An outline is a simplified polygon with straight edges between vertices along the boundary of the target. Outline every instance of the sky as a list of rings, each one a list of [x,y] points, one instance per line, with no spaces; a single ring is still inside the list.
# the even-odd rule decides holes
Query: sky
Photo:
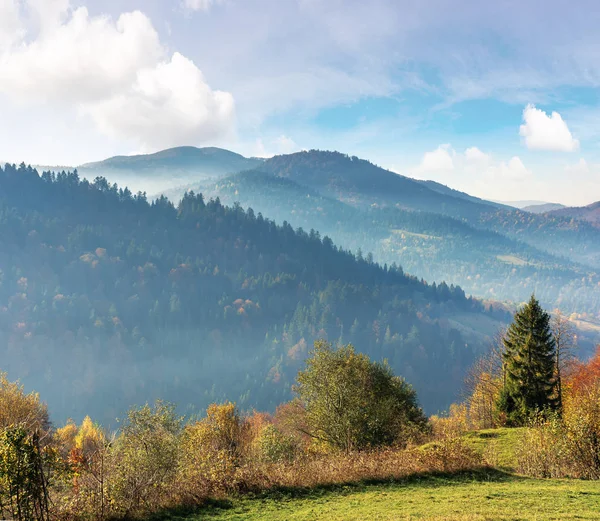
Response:
[[[151,152],[179,145],[220,146],[248,156],[269,156],[306,149],[336,150],[361,157],[403,175],[433,180],[481,197],[500,201],[541,200],[581,206],[600,199],[600,12],[600,2],[553,0],[301,0],[0,0],[0,161],[74,166],[116,155]]]

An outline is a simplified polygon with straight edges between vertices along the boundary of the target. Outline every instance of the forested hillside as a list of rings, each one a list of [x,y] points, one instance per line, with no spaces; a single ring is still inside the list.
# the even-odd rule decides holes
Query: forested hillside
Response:
[[[564,207],[557,209],[553,209],[548,213],[548,217],[555,216],[586,221],[597,227],[600,227],[600,201],[581,207]]]
[[[41,174],[29,167],[8,165],[0,171],[0,339],[2,368],[43,394],[56,420],[89,414],[108,423],[130,405],[161,397],[198,410],[208,403],[226,398],[238,401],[240,407],[271,409],[289,397],[290,386],[312,342],[317,338],[354,343],[376,360],[388,359],[393,369],[414,385],[425,408],[431,412],[446,407],[457,395],[464,373],[478,352],[486,348],[505,312],[484,310],[482,304],[467,297],[460,288],[442,283],[432,286],[405,274],[400,267],[374,264],[370,255],[354,255],[313,231],[294,230],[287,222],[280,226],[256,213],[190,193],[175,207],[165,197],[149,203],[144,194],[135,195],[98,177],[93,183],[80,179],[77,173]]]
[[[534,291],[549,308],[560,306],[564,311],[586,313],[593,317],[600,311],[600,295],[597,290],[599,279],[595,270],[568,260],[560,250],[552,254],[504,234],[436,213],[404,210],[393,206],[373,207],[356,206],[321,194],[315,190],[287,179],[256,171],[249,171],[201,185],[201,190],[212,197],[220,197],[225,204],[239,203],[244,207],[253,207],[280,222],[286,220],[296,226],[318,229],[333,238],[338,244],[356,251],[360,248],[372,252],[379,262],[398,262],[408,271],[428,281],[447,280],[459,285],[469,293],[485,298],[524,302]],[[504,212],[498,211],[498,231],[510,223]],[[509,214],[521,218],[530,214],[521,212]],[[168,196],[178,201],[179,193],[170,192]]]

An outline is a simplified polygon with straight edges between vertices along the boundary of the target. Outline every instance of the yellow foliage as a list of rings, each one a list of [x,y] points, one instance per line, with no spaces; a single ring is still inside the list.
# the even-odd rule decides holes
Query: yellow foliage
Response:
[[[236,469],[240,463],[248,426],[242,422],[237,411],[235,404],[231,403],[221,404],[212,404],[208,407],[206,417],[185,429],[182,442],[182,448],[183,454],[181,471],[183,479],[191,483],[193,487],[211,491],[226,489],[233,485],[233,477]]]
[[[47,430],[49,426],[48,414],[46,406],[40,402],[38,393],[25,394],[23,386],[18,384],[18,382],[9,382],[6,373],[0,373],[0,429],[16,425],[22,425],[31,430],[39,429],[43,431]]]
[[[58,449],[61,456],[66,459],[71,451],[75,446],[75,439],[78,433],[78,427],[72,419],[68,419],[66,425],[57,429],[54,434],[54,441]]]
[[[104,445],[105,439],[104,433],[98,425],[93,423],[90,417],[86,415],[74,439],[74,445],[84,456],[88,457],[92,454],[100,449]]]

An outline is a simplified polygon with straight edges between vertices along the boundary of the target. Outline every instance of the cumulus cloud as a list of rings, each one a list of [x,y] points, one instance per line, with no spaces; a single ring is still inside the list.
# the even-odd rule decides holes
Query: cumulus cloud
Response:
[[[18,5],[12,0],[0,0],[0,51],[16,42],[22,33],[22,29],[20,21]]]
[[[484,173],[487,178],[497,180],[522,181],[532,177],[532,172],[526,168],[522,161],[519,157],[514,156],[507,162],[501,162],[496,165],[491,165]]]
[[[483,152],[476,147],[470,147],[465,150],[464,156],[467,163],[478,166],[482,166],[487,167],[491,159],[490,155]]]
[[[425,153],[421,162],[413,173],[420,178],[428,178],[432,177],[438,180],[447,181],[451,180],[451,176],[457,178],[498,180],[517,181],[524,180],[532,176],[531,170],[527,169],[520,158],[515,156],[508,161],[494,161],[492,156],[475,147],[468,148],[462,153],[458,153],[448,144],[440,145],[436,150]]]
[[[121,14],[116,21],[107,16],[91,16],[85,7],[72,8],[67,0],[26,0],[25,5],[26,18],[18,9],[18,0],[0,0],[3,10],[12,5],[22,27],[32,20],[38,20],[35,36],[26,38],[23,34],[0,52],[0,91],[24,102],[57,102],[78,107],[81,113],[90,115],[100,130],[110,135],[135,141],[144,147],[155,148],[183,143],[199,144],[221,138],[232,132],[234,121],[234,101],[229,93],[212,90],[205,80],[201,71],[192,61],[177,53],[169,59],[149,18],[139,11]]]
[[[524,124],[520,126],[520,136],[524,138],[527,148],[531,149],[561,151],[570,152],[579,149],[579,141],[573,137],[567,125],[559,113],[553,112],[549,117],[544,111],[537,109],[534,105],[528,104],[524,110],[523,115]]]
[[[439,146],[436,150],[425,153],[420,166],[419,167],[419,171],[424,173],[450,171],[454,169],[454,161],[453,156],[456,154],[449,144],[444,144]]]
[[[83,110],[90,114],[101,130],[110,135],[117,137],[137,136],[145,145],[151,148],[181,144],[191,144],[209,141],[216,136],[225,136],[231,131],[234,115],[234,99],[228,92],[213,91],[206,83],[201,72],[192,61],[176,52],[169,62],[159,63],[155,68],[138,70],[135,82],[124,92],[105,100],[87,105]]]
[[[253,154],[255,157],[268,158],[275,156],[273,155],[288,154],[299,151],[301,149],[292,138],[282,134],[278,137],[267,142],[267,146],[262,138],[258,138],[255,143],[254,152]]]

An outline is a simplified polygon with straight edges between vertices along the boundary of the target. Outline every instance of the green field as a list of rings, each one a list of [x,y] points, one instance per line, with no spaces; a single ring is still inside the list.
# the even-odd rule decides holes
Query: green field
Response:
[[[600,482],[562,479],[531,479],[513,474],[516,464],[516,450],[523,429],[504,429],[472,431],[463,436],[467,445],[493,462],[497,468],[456,474],[419,475],[400,481],[383,483],[339,485],[309,489],[275,491],[252,497],[248,496],[213,502],[193,514],[168,514],[155,519],[162,521],[240,521],[244,520],[295,521],[394,521],[417,520],[448,521],[501,521],[600,520]]]
[[[341,487],[315,490],[305,493],[271,494],[261,497],[229,500],[203,509],[194,515],[184,517],[175,515],[162,517],[161,520],[196,521],[207,520],[222,521],[261,520],[284,521],[313,521],[317,520],[348,521],[450,520],[457,521],[509,520],[538,521],[563,520],[600,520],[600,483],[588,481],[527,479],[498,471],[491,471],[451,476],[424,476],[397,483]]]

